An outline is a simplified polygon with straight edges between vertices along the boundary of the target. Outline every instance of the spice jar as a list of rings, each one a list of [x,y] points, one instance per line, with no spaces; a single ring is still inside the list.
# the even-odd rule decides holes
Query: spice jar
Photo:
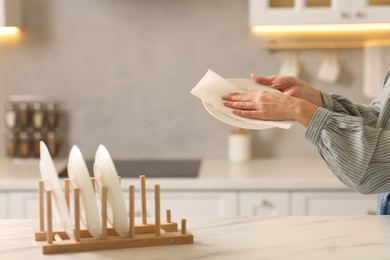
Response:
[[[30,139],[27,133],[28,132],[22,131],[19,135],[19,153],[20,157],[25,158],[29,157],[31,148],[30,145]]]
[[[56,135],[55,132],[51,131],[47,133],[46,142],[49,152],[52,156],[56,156],[58,151],[58,140]]]
[[[47,120],[47,124],[50,129],[51,129],[55,128],[58,124],[58,112],[56,106],[56,104],[52,102],[48,102],[46,106]]]
[[[32,123],[35,129],[40,129],[43,127],[44,123],[44,119],[45,115],[43,109],[42,104],[38,102],[37,102],[32,105]]]
[[[17,153],[17,139],[15,134],[13,133],[15,132],[8,131],[6,134],[6,154],[7,156],[13,158],[11,157],[16,157]]]
[[[24,102],[21,102],[19,105],[19,123],[22,128],[24,128],[28,127],[29,123],[29,110],[28,103]]]
[[[5,126],[9,129],[11,130],[16,128],[17,124],[17,111],[14,103],[10,102],[7,102],[5,106]]]
[[[33,133],[33,156],[37,158],[41,157],[40,156],[40,141],[42,141],[42,136],[41,132],[37,131]]]

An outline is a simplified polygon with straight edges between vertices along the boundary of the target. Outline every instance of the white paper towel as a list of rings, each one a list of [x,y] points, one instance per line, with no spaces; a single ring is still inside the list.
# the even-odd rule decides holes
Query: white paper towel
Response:
[[[231,83],[211,70],[208,70],[202,79],[198,83],[191,91],[191,93],[209,104],[213,105],[214,107],[227,114],[231,113],[231,109],[223,105],[223,101],[221,98],[222,96],[231,92],[236,92],[241,90]]]
[[[390,66],[390,44],[386,44],[379,42],[367,42],[364,49],[364,73],[363,90],[363,94],[367,97],[371,99],[377,98],[381,90],[384,76],[386,72]]]
[[[213,116],[224,122],[237,127],[248,129],[263,129],[260,127],[266,125],[272,127],[277,127],[287,129],[292,126],[292,121],[274,121],[251,119],[238,116],[232,113],[232,109],[225,106],[221,97],[231,92],[241,92],[248,91],[249,87],[240,87],[234,84],[227,79],[225,79],[209,69],[198,83],[190,92],[220,112],[234,121],[234,123],[229,123],[218,115],[218,113],[214,113]],[[254,84],[263,90],[274,91],[279,91],[270,87],[257,84],[250,80],[245,79],[238,82],[247,82],[247,84]]]

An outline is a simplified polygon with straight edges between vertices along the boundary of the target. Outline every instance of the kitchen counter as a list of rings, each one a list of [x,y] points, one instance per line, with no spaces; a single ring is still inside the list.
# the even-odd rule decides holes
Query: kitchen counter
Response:
[[[255,189],[272,190],[348,190],[332,173],[321,159],[316,158],[276,158],[258,159],[243,163],[231,163],[224,159],[206,159],[202,160],[199,172],[199,176],[195,178],[148,178],[148,183],[151,187],[158,182],[164,189],[173,190],[227,190],[251,190]],[[28,161],[25,162],[6,159],[0,159],[0,190],[27,190],[36,189],[40,176],[38,160]],[[138,182],[137,178],[122,178],[122,186],[125,188]],[[55,166],[59,172],[66,167],[67,160],[55,160]]]
[[[287,259],[327,259],[389,259],[390,237],[390,218],[383,216],[374,216],[322,217],[304,216],[302,217],[247,217],[188,219],[187,230],[194,235],[194,244],[170,246],[108,250],[52,255],[42,255],[41,242],[35,242],[33,234],[38,228],[37,220],[0,220],[0,259],[73,259],[77,258],[84,259],[179,259]]]
[[[239,190],[252,190],[257,189],[270,190],[349,190],[331,172],[320,158],[315,157],[313,158],[276,158],[258,159],[243,163],[231,163],[224,159],[206,159],[202,160],[199,172],[199,176],[195,178],[148,178],[148,184],[151,186],[157,183],[161,185],[163,189],[168,190]],[[15,190],[36,190],[37,186],[37,182],[40,178],[38,160],[22,163],[22,161],[14,161],[7,159],[0,159],[0,191]],[[122,187],[126,189],[129,185],[138,183],[137,178],[122,178]],[[66,160],[55,160],[56,167],[59,172],[66,167]]]

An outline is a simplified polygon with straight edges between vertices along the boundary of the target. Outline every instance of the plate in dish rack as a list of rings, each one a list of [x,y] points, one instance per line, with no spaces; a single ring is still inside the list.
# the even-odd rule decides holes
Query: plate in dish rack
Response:
[[[39,163],[41,176],[44,182],[45,190],[47,191],[51,190],[55,203],[53,203],[54,213],[55,217],[59,223],[63,228],[71,240],[75,240],[74,232],[71,219],[70,214],[65,198],[63,191],[61,187],[57,171],[56,170],[51,156],[44,142],[40,141],[40,161]]]
[[[68,167],[68,174],[73,188],[79,188],[81,201],[80,206],[80,216],[81,220],[92,236],[96,238],[100,238],[101,234],[101,222],[94,190],[92,184],[87,166],[79,148],[74,145],[71,150],[69,156]]]
[[[118,176],[115,166],[110,155],[108,151],[104,145],[100,145],[97,151],[95,156],[94,169],[94,174],[96,181],[98,185],[98,189],[101,196],[101,191],[102,187],[107,187],[107,200],[108,220],[120,236],[128,236],[129,227],[128,222],[128,217],[125,205],[125,202]]]

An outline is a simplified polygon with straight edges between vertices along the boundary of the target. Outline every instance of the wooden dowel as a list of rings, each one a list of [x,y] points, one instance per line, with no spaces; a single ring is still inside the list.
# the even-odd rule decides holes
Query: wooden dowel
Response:
[[[52,193],[51,191],[47,191],[46,193],[47,205],[47,242],[48,244],[52,244],[53,242],[53,238],[52,221]]]
[[[96,191],[96,181],[94,177],[89,178],[91,179],[92,185],[94,192]]]
[[[161,231],[160,210],[160,187],[159,185],[155,185],[155,234],[156,236],[160,236],[161,235]]]
[[[80,240],[80,189],[76,188],[75,190],[74,188],[74,197],[75,217],[75,229],[74,231],[75,235],[75,239],[78,243]]]
[[[70,209],[70,181],[69,179],[65,179],[64,182],[64,190],[66,202],[68,209]]]
[[[40,227],[40,231],[44,231],[45,229],[44,212],[44,183],[41,179],[39,182],[39,217]]]
[[[167,223],[171,223],[171,210],[167,209],[169,210],[166,210],[166,221]]]
[[[146,199],[146,188],[145,177],[146,176],[142,175],[140,177],[140,182],[141,200],[141,208],[142,224],[147,224],[147,216]]]
[[[129,237],[131,237],[131,238],[135,237],[135,189],[134,185],[131,185],[129,188]]]
[[[102,213],[101,211],[102,217],[102,226],[101,239],[106,239],[107,237],[107,187],[102,187],[101,193],[102,209]]]
[[[59,234],[55,234],[54,237],[54,241],[58,242],[63,241],[63,240]]]
[[[183,235],[187,233],[186,228],[186,219],[182,219],[181,222],[181,232]]]

